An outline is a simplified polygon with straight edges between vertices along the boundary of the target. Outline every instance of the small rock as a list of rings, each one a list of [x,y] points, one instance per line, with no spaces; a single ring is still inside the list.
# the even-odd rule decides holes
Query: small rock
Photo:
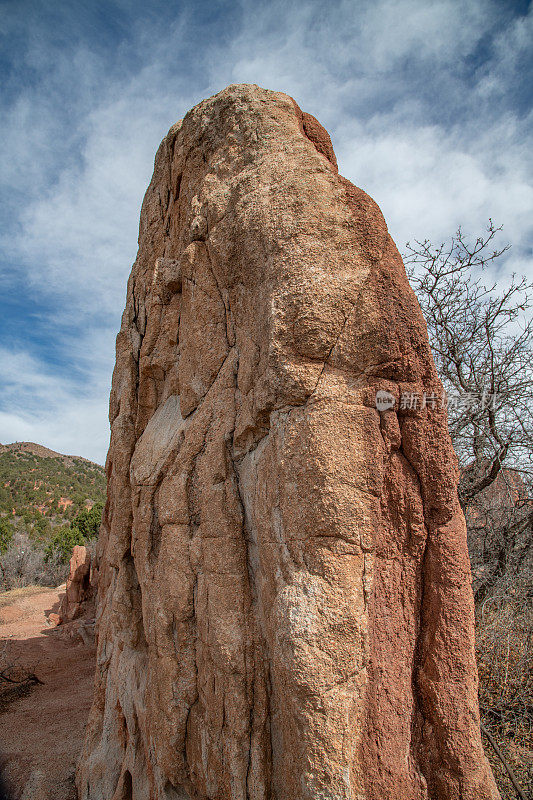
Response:
[[[91,555],[85,546],[77,545],[73,547],[73,552],[70,562],[70,569],[65,591],[65,595],[62,600],[59,615],[61,623],[69,622],[82,615],[84,608],[88,601],[92,600],[94,594],[90,579],[91,571]]]

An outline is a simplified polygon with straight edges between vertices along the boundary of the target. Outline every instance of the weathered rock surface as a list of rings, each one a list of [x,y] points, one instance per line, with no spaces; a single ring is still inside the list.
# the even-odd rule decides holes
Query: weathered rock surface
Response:
[[[65,594],[62,599],[59,614],[59,622],[68,623],[87,612],[87,606],[93,598],[93,588],[91,584],[91,554],[85,546],[75,544],[69,564],[69,575],[67,581]]]
[[[94,702],[77,779],[82,800],[349,800],[487,800],[498,795],[480,743],[471,590],[464,521],[456,497],[457,474],[443,410],[436,404],[402,409],[400,393],[441,394],[430,352],[425,324],[382,216],[372,199],[339,175],[326,131],[286,95],[240,84],[197,105],[162,141],[141,213],[139,251],[128,286],[127,304],[119,335],[110,409],[112,436],[107,466],[109,495],[99,547],[98,663]],[[396,408],[376,409],[376,391],[391,392]]]

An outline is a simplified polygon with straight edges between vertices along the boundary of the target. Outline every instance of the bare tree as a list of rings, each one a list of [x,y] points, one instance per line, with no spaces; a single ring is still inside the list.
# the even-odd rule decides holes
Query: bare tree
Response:
[[[533,303],[533,285],[524,278],[502,276],[501,285],[496,280],[486,283],[487,271],[498,271],[498,261],[509,249],[509,245],[495,247],[500,229],[489,220],[486,232],[472,241],[459,229],[449,242],[435,246],[428,241],[407,243],[405,259],[410,279],[426,318],[431,345],[437,368],[448,396],[449,427],[461,470],[459,496],[469,524],[471,557],[474,569],[476,597],[480,601],[496,583],[505,576],[511,564],[516,571],[531,553],[533,522],[533,363],[532,359],[533,321],[529,312]]]
[[[428,240],[407,245],[405,259],[409,277],[425,315],[435,363],[448,397],[449,428],[460,466],[459,495],[467,523],[477,621],[477,652],[480,680],[480,702],[484,733],[504,762],[507,778],[495,767],[502,797],[524,796],[513,768],[525,786],[531,783],[533,775],[528,767],[533,729],[533,406],[532,322],[533,286],[524,278],[508,277],[500,269],[500,260],[510,246],[495,246],[501,230],[490,219],[485,233],[472,241],[459,229],[449,242],[435,246]],[[506,759],[495,740],[508,752]]]

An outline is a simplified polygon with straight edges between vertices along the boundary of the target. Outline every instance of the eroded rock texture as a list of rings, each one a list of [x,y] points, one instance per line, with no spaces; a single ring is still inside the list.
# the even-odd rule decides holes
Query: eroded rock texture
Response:
[[[339,176],[328,133],[286,95],[240,84],[197,105],[163,140],[142,209],[138,255],[129,283],[111,395],[112,440],[107,464],[109,495],[100,545],[98,665],[94,704],[77,778],[82,800],[422,800],[484,800],[498,796],[480,744],[471,592],[464,522],[457,502],[455,461],[441,407],[376,411],[376,390],[441,396],[425,325],[378,206],[365,193]]]

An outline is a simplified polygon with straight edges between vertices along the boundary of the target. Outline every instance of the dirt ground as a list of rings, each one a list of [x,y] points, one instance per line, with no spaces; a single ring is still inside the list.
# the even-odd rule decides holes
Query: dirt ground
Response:
[[[0,773],[6,785],[9,800],[74,800],[77,796],[74,784],[76,762],[82,745],[84,730],[92,698],[95,652],[93,646],[85,644],[79,637],[70,640],[60,628],[55,628],[48,623],[48,614],[57,612],[64,588],[46,589],[32,587],[0,595],[0,655],[18,668],[33,672],[42,683],[23,689],[16,697],[11,696],[0,710]]]

